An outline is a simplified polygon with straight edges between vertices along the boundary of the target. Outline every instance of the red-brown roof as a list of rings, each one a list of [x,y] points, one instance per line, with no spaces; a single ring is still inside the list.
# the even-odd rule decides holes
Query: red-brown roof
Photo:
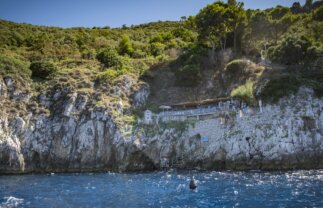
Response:
[[[169,105],[172,107],[195,107],[203,105],[209,105],[216,104],[220,102],[224,102],[229,100],[232,98],[228,97],[220,97],[222,98],[210,99],[205,100],[201,101],[187,102],[186,102]]]

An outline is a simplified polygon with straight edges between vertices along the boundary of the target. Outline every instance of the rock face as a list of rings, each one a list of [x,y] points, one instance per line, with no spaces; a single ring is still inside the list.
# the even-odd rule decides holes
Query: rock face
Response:
[[[234,169],[282,169],[305,168],[323,168],[323,100],[314,97],[312,89],[303,88],[295,95],[282,99],[275,105],[264,105],[262,113],[257,109],[240,118],[239,114],[235,115],[233,120],[226,124],[221,124],[219,118],[207,118],[191,123],[183,124],[185,128],[179,128],[170,125],[162,126],[150,126],[139,124],[133,126],[133,130],[129,135],[123,132],[124,125],[120,125],[117,117],[122,117],[125,110],[121,104],[115,109],[119,114],[115,116],[111,108],[92,105],[92,95],[84,93],[78,93],[62,89],[57,89],[47,94],[43,94],[36,97],[15,88],[15,80],[0,79],[0,101],[1,105],[16,103],[17,105],[26,106],[25,113],[11,112],[13,107],[8,107],[7,111],[0,109],[0,174],[38,172],[106,171],[104,170],[125,171],[152,170],[160,168],[160,160],[165,157],[174,163],[180,161],[181,168]],[[114,93],[125,94],[131,98],[132,107],[144,106],[149,93],[149,86],[133,87],[134,83],[126,79],[126,84],[113,89]],[[34,110],[34,105],[38,105],[50,112]]]
[[[323,168],[323,122],[322,118],[323,114],[323,101],[315,98],[314,99],[312,90],[302,88],[297,95],[282,99],[278,105],[266,105],[261,112],[257,109],[241,118],[238,114],[234,123],[221,125],[218,119],[213,119],[197,122],[194,127],[189,128],[187,134],[188,138],[199,135],[209,138],[209,141],[204,144],[200,144],[200,150],[192,149],[187,146],[187,155],[205,161],[204,166],[210,168],[217,168],[219,162],[223,167],[233,169],[259,168],[266,169],[316,168]]]
[[[170,158],[170,160],[178,160],[182,161],[182,167],[189,168],[201,167],[207,169],[232,169],[236,170],[257,169],[263,169],[274,170],[278,169],[313,168],[323,168],[323,100],[313,97],[313,91],[302,87],[297,94],[283,99],[276,105],[267,105],[263,107],[262,112],[258,109],[252,109],[242,117],[237,113],[229,123],[221,124],[221,118],[214,118],[196,121],[193,125],[188,125],[187,129],[179,134],[172,130],[161,131],[159,135],[152,138],[148,137],[143,140],[142,149],[156,163],[160,157]]]
[[[8,174],[13,173],[42,172],[96,171],[107,170],[131,170],[131,165],[128,160],[139,165],[143,169],[150,169],[153,167],[151,163],[144,160],[145,156],[141,154],[129,140],[129,138],[122,137],[119,128],[112,115],[112,109],[107,107],[95,107],[92,102],[91,95],[82,93],[71,92],[65,89],[55,89],[52,93],[39,95],[36,102],[18,102],[15,97],[10,96],[18,93],[24,94],[14,88],[14,81],[10,79],[11,81],[0,80],[1,92],[0,97],[2,106],[7,105],[7,111],[3,108],[0,115],[0,173]],[[133,83],[125,78],[126,84],[117,89],[122,93],[126,93],[129,98],[132,94],[134,98],[132,102],[139,106],[149,96],[144,94],[149,92],[149,88],[145,87],[141,87],[136,91],[132,92]],[[11,112],[11,104],[16,103],[17,105],[28,106],[27,112],[21,114],[15,111]],[[35,109],[38,104],[49,110],[51,114],[47,114]],[[122,107],[117,103],[115,111]]]

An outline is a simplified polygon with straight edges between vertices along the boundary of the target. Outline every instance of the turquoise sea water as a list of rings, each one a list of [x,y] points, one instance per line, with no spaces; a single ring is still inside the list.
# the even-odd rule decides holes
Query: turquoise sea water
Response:
[[[0,207],[59,207],[63,208],[70,207],[262,207],[323,207],[323,170],[311,171],[271,172],[175,172],[133,173],[129,174],[119,173],[73,174],[54,174],[34,175],[0,176]],[[198,190],[190,191],[188,187],[189,181],[193,174],[198,181]]]

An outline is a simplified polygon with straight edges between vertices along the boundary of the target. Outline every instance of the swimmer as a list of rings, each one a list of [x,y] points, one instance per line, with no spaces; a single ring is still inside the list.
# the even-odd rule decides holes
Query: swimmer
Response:
[[[191,180],[189,186],[189,187],[191,190],[195,190],[197,188],[197,184],[195,178],[194,180],[194,175],[192,178],[191,176]]]

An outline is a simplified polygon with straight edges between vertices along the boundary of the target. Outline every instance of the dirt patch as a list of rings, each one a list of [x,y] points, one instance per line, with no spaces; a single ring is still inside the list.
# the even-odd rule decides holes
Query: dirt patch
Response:
[[[152,78],[148,82],[151,88],[151,94],[149,100],[149,104],[160,105],[166,105],[178,103],[198,101],[215,98],[220,96],[223,90],[219,86],[216,76],[216,70],[212,69],[204,69],[201,71],[202,75],[202,80],[198,86],[194,87],[182,87],[176,85],[176,78],[175,74],[172,69],[168,66],[163,66],[152,71]]]

